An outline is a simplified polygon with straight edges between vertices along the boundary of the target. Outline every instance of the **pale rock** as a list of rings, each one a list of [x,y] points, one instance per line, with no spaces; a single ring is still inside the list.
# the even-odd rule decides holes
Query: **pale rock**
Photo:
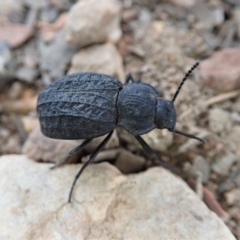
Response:
[[[146,8],[142,8],[142,9],[139,14],[138,19],[140,23],[145,24],[149,24],[152,20],[152,15],[151,11]]]
[[[220,134],[226,131],[228,132],[231,129],[232,125],[232,119],[230,113],[226,111],[219,108],[214,108],[209,111],[209,126],[212,132]]]
[[[0,158],[0,214],[1,218],[0,231],[0,239],[26,239],[100,239],[194,239],[205,240],[226,239],[230,240],[235,239],[222,220],[209,210],[206,206],[188,186],[185,182],[163,169],[158,167],[152,168],[145,172],[128,176],[124,176],[114,167],[106,163],[89,165],[77,183],[73,193],[72,203],[67,203],[68,194],[74,177],[81,165],[67,165],[53,171],[49,171],[49,164],[37,163],[28,159],[23,155],[5,155]]]
[[[105,43],[107,44],[96,45],[92,46],[82,49],[76,54],[74,56],[72,60],[71,67],[68,73],[69,74],[81,72],[87,72],[87,71],[91,72],[107,74],[117,78],[123,83],[125,78],[124,69],[121,57],[114,44],[109,43]]]
[[[146,134],[142,135],[142,137],[147,143],[154,151],[160,151],[164,152],[167,151],[168,147],[170,147],[173,141],[173,134],[165,129],[161,130],[157,129],[155,129],[150,132]],[[139,142],[137,141],[135,137],[122,128],[118,127],[118,134],[121,141],[127,144],[127,148],[132,152],[137,151],[142,151],[143,149]]]
[[[90,162],[92,163],[96,163],[106,161],[110,161],[115,160],[118,155],[120,151],[120,149],[111,149],[109,150],[101,150],[94,159],[94,160]],[[84,163],[88,161],[93,153],[92,151],[92,153],[88,155],[81,158],[81,162]]]
[[[198,0],[170,0],[170,2],[176,5],[181,7],[188,8],[192,7],[197,1]]]
[[[22,124],[24,129],[27,134],[30,134],[39,124],[39,119],[35,116],[23,116],[21,119]]]
[[[69,43],[77,44],[80,48],[95,43],[110,42],[117,42],[120,38],[122,34],[120,27],[121,11],[121,6],[120,1],[114,0],[100,0],[102,1],[94,0],[82,0],[73,5],[69,13],[65,29],[65,33],[66,39]]]
[[[13,58],[11,50],[9,46],[6,42],[0,42],[0,73],[1,75],[6,74],[8,69],[11,62],[13,62]]]
[[[228,192],[224,194],[226,201],[228,205],[238,205],[240,208],[240,189],[234,189],[232,190],[231,190]]]
[[[16,0],[0,0],[0,7],[1,5],[0,12],[0,24],[1,26],[10,24],[9,19],[10,16],[20,17],[20,16],[24,15],[24,9],[19,2],[16,2]]]
[[[169,147],[172,145],[173,141],[173,134],[167,130],[165,129],[161,130],[157,129],[155,129],[150,132],[146,134],[142,135],[142,138],[150,145],[153,150],[158,151],[163,151],[163,152],[167,151],[168,147]]]
[[[41,133],[39,126],[37,126],[31,133],[26,141],[23,146],[22,151],[22,152],[30,158],[36,161],[52,162],[57,164],[63,162],[68,156],[71,150],[81,144],[82,140],[66,140],[52,139],[45,136]],[[71,158],[70,162],[75,162],[78,156],[77,157],[77,154]]]
[[[121,17],[124,22],[128,22],[134,19],[136,19],[136,18],[138,15],[138,13],[136,9],[130,8],[131,9],[127,9],[123,10],[122,15],[122,17]]]
[[[240,188],[240,164],[239,161],[236,167],[220,185],[219,184],[218,191],[219,193],[223,193],[237,187],[238,188]]]

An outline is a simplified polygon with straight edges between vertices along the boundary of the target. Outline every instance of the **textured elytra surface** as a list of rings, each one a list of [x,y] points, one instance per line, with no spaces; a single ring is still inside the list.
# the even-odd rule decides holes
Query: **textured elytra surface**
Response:
[[[48,137],[60,139],[82,139],[98,137],[111,131],[116,125],[117,117],[116,102],[118,93],[122,87],[122,84],[116,79],[108,75],[92,73],[79,73],[65,76],[56,81],[43,91],[38,98],[38,104],[37,108],[40,120],[41,128],[42,132]]]
[[[124,88],[120,91],[118,99],[118,124],[126,129],[130,133],[134,135],[141,135],[147,133],[156,127],[154,121],[156,109],[157,100],[158,92],[151,86],[147,84],[141,83],[131,83],[124,86]]]

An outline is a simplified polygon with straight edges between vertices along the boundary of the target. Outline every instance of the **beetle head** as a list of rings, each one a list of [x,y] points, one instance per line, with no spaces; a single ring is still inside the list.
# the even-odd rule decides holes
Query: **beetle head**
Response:
[[[157,102],[157,106],[155,119],[155,123],[159,129],[163,129],[165,128],[172,132],[174,132],[181,135],[198,140],[202,142],[206,141],[193,135],[182,132],[175,129],[176,119],[176,112],[174,106],[174,102],[178,95],[184,83],[192,72],[199,64],[198,61],[185,75],[173,97],[172,101],[168,101],[163,99],[158,99]]]
[[[162,129],[166,128],[166,129],[170,130],[174,129],[176,121],[176,112],[172,101],[165,100],[160,98],[158,98],[157,102],[157,106],[155,119],[155,123],[157,126],[157,128]]]

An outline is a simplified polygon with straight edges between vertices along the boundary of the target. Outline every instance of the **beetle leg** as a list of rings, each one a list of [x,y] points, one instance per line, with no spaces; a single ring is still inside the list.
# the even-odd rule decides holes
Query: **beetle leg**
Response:
[[[75,177],[74,181],[73,181],[69,195],[68,201],[69,203],[71,202],[71,198],[73,191],[75,185],[80,176],[83,172],[86,167],[94,160],[97,155],[106,144],[108,142],[112,135],[113,131],[111,131],[106,137],[98,146],[95,150],[91,155],[88,161],[86,161],[80,170]]]
[[[134,82],[137,83],[141,83],[142,72],[140,70],[137,74],[137,77]]]
[[[143,138],[139,136],[135,136],[135,137],[141,145],[143,148],[155,161],[160,162],[161,165],[166,169],[167,169],[177,175],[179,175],[178,170],[168,164],[163,160],[157,157],[157,156],[147,143],[143,140]]]
[[[132,73],[128,73],[126,76],[125,80],[125,84],[127,84],[131,81],[134,82],[134,80],[131,74]]]
[[[50,168],[51,170],[59,167],[67,163],[70,158],[74,155],[82,150],[92,139],[88,139],[86,140],[80,145],[73,149],[69,154],[69,155],[64,161],[57,164]]]

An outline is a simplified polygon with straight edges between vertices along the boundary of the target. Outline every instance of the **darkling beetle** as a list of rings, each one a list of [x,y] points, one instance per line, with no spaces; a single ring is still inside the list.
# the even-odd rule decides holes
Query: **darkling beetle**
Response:
[[[149,153],[152,158],[160,162],[163,167],[172,171],[172,168],[164,161],[157,156],[146,142],[139,136],[147,133],[156,128],[161,129],[167,129],[172,132],[204,142],[204,140],[193,135],[181,132],[175,129],[176,119],[176,112],[174,106],[174,102],[186,80],[199,63],[196,63],[185,75],[171,101],[160,98],[157,90],[150,85],[141,82],[140,78],[134,80],[129,73],[126,77],[126,81],[124,85],[114,78],[107,75],[87,72],[68,75],[61,78],[50,85],[39,95],[38,99],[37,110],[39,115],[41,130],[45,136],[57,139],[86,139],[83,143],[71,151],[68,158],[63,162],[51,168],[55,168],[60,166],[67,162],[69,158],[84,148],[92,139],[103,135],[108,134],[91,155],[88,161],[82,167],[76,176],[70,190],[68,201],[70,203],[74,187],[78,179],[84,170],[94,159],[109,140],[116,126],[120,126],[133,135],[142,146],[145,151]]]

